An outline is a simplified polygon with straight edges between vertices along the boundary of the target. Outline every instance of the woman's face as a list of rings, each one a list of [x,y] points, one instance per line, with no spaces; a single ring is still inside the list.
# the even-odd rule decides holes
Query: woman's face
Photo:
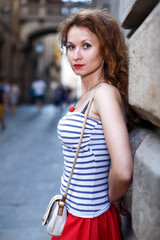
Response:
[[[101,73],[102,72],[103,62],[104,62],[99,50],[100,48],[100,44],[98,39],[96,35],[89,30],[89,29],[85,27],[80,27],[74,26],[69,29],[67,37],[67,54],[70,64],[72,68],[75,73],[76,74],[82,77],[85,77],[91,74],[93,74],[97,72]]]

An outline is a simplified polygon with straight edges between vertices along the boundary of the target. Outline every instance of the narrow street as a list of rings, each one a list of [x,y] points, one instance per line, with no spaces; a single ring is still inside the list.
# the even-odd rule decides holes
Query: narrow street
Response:
[[[7,113],[5,117],[6,127],[4,131],[0,130],[0,211],[0,239],[3,240],[49,240],[50,237],[41,223],[45,211],[51,197],[55,194],[59,193],[60,179],[62,173],[63,161],[61,147],[57,135],[57,122],[64,113],[60,113],[54,106],[50,105],[44,106],[41,112],[38,112],[36,106],[23,106],[19,106],[15,115]]]

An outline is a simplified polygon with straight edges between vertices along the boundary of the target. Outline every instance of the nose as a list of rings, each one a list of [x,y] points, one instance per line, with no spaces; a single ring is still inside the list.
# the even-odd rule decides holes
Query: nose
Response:
[[[79,59],[81,59],[81,53],[79,48],[76,48],[74,52],[74,53],[73,57],[75,61]]]

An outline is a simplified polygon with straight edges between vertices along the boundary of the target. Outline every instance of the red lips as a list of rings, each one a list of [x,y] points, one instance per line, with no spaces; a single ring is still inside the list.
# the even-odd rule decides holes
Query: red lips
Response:
[[[80,64],[76,64],[73,66],[77,69],[79,69],[83,67],[85,65]]]

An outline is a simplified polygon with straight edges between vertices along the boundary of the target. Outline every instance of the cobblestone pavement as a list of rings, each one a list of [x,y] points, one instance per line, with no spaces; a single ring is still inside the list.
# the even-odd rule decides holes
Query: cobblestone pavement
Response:
[[[59,113],[58,110],[51,105],[46,105],[42,110],[42,112],[38,112],[36,106],[19,106],[15,115],[7,113],[5,117],[6,127],[4,131],[0,130],[0,240],[49,240],[50,238],[45,228],[41,225],[43,216],[50,199],[53,195],[59,193],[60,177],[62,173],[63,159],[60,144],[57,135],[57,122],[64,113]]]

